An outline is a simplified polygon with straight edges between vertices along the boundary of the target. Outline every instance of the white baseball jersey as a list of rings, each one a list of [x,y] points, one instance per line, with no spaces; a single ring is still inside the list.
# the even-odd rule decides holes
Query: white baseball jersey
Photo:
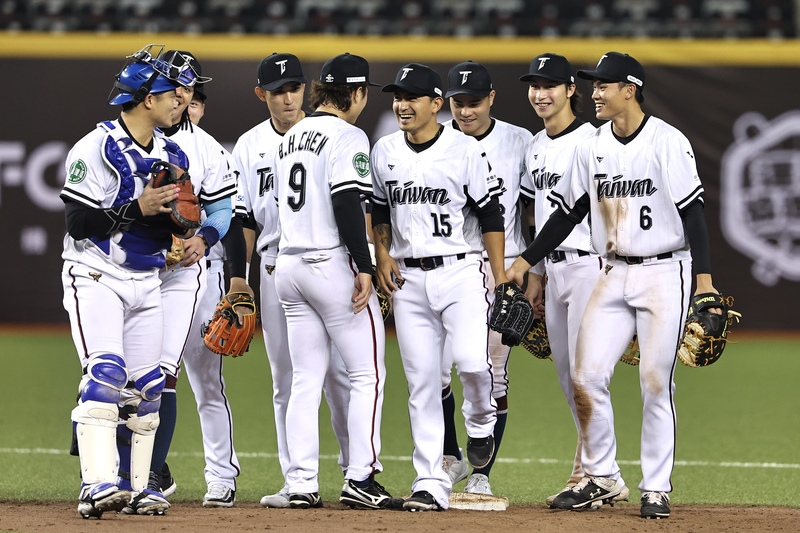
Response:
[[[472,204],[483,208],[500,190],[500,185],[491,171],[485,154],[478,141],[454,129],[444,128],[434,148],[415,153],[406,143],[405,132],[400,131],[382,138],[376,143],[371,156],[373,179],[374,203],[389,206],[392,212],[392,245],[390,253],[396,259],[483,252],[482,234],[476,217],[472,211]]]
[[[344,246],[334,216],[331,196],[341,191],[356,190],[368,197],[372,190],[369,162],[369,142],[365,133],[360,129],[333,115],[308,116],[291,128],[286,134],[275,155],[276,195],[278,202],[281,231],[279,253],[300,253],[310,250],[331,250]],[[309,182],[309,178],[325,178],[325,183]],[[301,209],[308,202],[315,209]]]
[[[540,230],[556,209],[556,205],[546,197],[569,171],[574,159],[576,147],[595,133],[595,127],[589,123],[582,123],[576,120],[571,126],[554,138],[549,137],[544,129],[536,134],[528,148],[526,158],[527,171],[522,180],[521,193],[535,202],[535,227]],[[556,249],[566,251],[580,250],[585,251],[593,251],[587,216]]]
[[[130,139],[118,120],[98,123],[97,128],[78,141],[67,155],[65,165],[67,178],[61,193],[63,198],[97,209],[104,209],[123,204],[140,196],[149,179],[152,166],[156,161],[167,161],[176,162],[167,149],[176,150],[178,146],[166,139],[160,130],[155,130],[151,152],[147,152]],[[166,240],[157,239],[147,243],[147,248],[134,251],[124,243],[128,227],[124,227],[105,238],[75,240],[69,234],[65,234],[62,258],[66,261],[80,262],[96,271],[122,279],[142,279],[155,273],[164,264],[155,262],[159,253],[162,257],[169,243],[169,231],[163,234]]]
[[[687,138],[678,130],[658,118],[650,116],[637,134],[625,145],[612,134],[610,121],[603,125],[576,151],[574,168],[575,178],[562,181],[548,196],[559,205],[569,214],[583,194],[589,194],[592,238],[595,250],[604,255],[612,253],[621,256],[654,256],[663,253],[689,249],[679,211],[698,199],[702,201],[703,188],[698,175],[693,150]]]
[[[276,256],[280,237],[280,228],[278,224],[278,208],[275,198],[274,154],[284,135],[274,130],[271,118],[240,136],[234,148],[234,157],[242,166],[242,186],[246,211],[252,212],[260,230],[257,236],[256,251],[261,255],[267,252],[271,258]]]
[[[256,250],[260,255],[267,253],[274,258],[277,254],[277,247],[280,236],[277,206],[274,196],[274,152],[277,146],[284,138],[274,127],[270,118],[242,134],[233,148],[234,161],[244,178],[242,187],[246,212],[252,211],[260,230],[256,244]]]
[[[526,247],[522,231],[523,227],[519,212],[520,178],[526,174],[525,167],[525,153],[533,137],[529,130],[492,118],[492,124],[489,130],[482,136],[476,138],[485,152],[489,162],[490,169],[496,178],[501,192],[499,199],[504,218],[505,230],[505,258],[516,258]],[[449,125],[457,129],[456,121],[450,121]]]

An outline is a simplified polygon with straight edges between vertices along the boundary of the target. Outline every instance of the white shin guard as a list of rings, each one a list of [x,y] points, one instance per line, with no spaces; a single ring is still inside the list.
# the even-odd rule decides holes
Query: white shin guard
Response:
[[[149,477],[152,454],[155,438],[155,434],[159,424],[159,417],[157,412],[141,416],[131,416],[126,422],[127,427],[134,433],[131,437],[130,476],[131,487],[135,491],[141,491],[147,488]]]
[[[116,443],[116,433],[118,410],[116,405],[108,403],[93,401],[84,401],[73,409],[71,419],[76,422],[76,434],[78,442],[82,479],[84,483],[90,484],[105,482],[116,484],[118,465],[118,459]]]

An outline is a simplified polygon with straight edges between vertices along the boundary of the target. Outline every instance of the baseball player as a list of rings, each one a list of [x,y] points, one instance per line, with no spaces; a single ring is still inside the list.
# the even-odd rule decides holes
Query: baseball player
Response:
[[[205,102],[207,98],[203,83],[197,83],[195,86],[191,101],[188,108],[189,120],[197,126],[204,115],[205,109]]]
[[[524,161],[525,151],[532,137],[530,131],[490,117],[490,110],[496,95],[488,70],[481,64],[469,61],[451,67],[448,76],[448,90],[445,97],[450,99],[450,108],[454,118],[449,126],[477,139],[485,152],[501,188],[500,203],[505,225],[505,267],[509,266],[525,247],[522,232],[522,224],[518,208],[521,178],[525,171]],[[474,469],[466,484],[465,493],[492,494],[489,476],[502,440],[508,414],[508,358],[511,348],[502,344],[500,333],[489,330],[489,346],[493,372],[492,395],[497,405],[497,418],[494,429],[495,453],[486,466]],[[458,445],[454,421],[455,403],[450,386],[452,355],[445,349],[442,371],[442,401],[445,417],[444,466],[454,484],[467,476],[468,468]],[[490,267],[486,269],[486,283],[491,305],[494,297],[494,279]],[[484,251],[483,258],[488,267],[488,255]]]
[[[533,58],[527,74],[520,77],[520,81],[529,83],[528,98],[536,114],[543,120],[544,128],[535,135],[527,153],[526,168],[521,187],[523,195],[534,202],[535,227],[541,228],[557,208],[546,198],[571,165],[577,146],[595,133],[595,127],[575,116],[580,96],[576,89],[572,66],[565,57],[557,54],[546,53]],[[528,284],[541,292],[544,279],[542,274],[546,272],[547,286],[545,306],[547,310],[545,317],[550,346],[560,385],[569,405],[578,434],[581,430],[575,405],[572,377],[575,366],[575,348],[581,319],[598,275],[605,265],[605,260],[593,249],[588,219],[578,223],[566,239],[529,274]],[[572,473],[563,492],[569,490],[584,477],[579,437],[574,460]],[[620,477],[621,491],[612,501],[628,500],[629,490]],[[547,504],[551,506],[557,494],[547,498]],[[619,471],[615,463],[612,469]]]
[[[76,430],[82,474],[78,511],[83,518],[100,517],[105,511],[119,511],[132,500],[143,500],[142,514],[161,514],[169,505],[159,491],[148,488],[151,457],[165,377],[159,365],[163,331],[163,315],[158,270],[163,267],[173,228],[167,215],[171,210],[166,204],[177,198],[177,185],[154,188],[150,182],[152,164],[163,160],[182,167],[188,166],[186,154],[156,128],[169,127],[181,99],[175,92],[183,84],[195,83],[194,75],[188,69],[167,64],[156,58],[164,45],[150,45],[132,55],[117,77],[108,104],[123,106],[118,120],[99,122],[98,127],[75,144],[66,157],[66,181],[60,196],[65,204],[67,232],[64,241],[62,280],[64,291],[63,304],[69,315],[72,334],[84,374],[80,384],[80,401],[71,414]],[[127,455],[118,459],[116,447],[118,422],[133,438]],[[118,468],[130,472],[127,480],[118,479]]]
[[[380,431],[385,377],[385,333],[377,297],[372,289],[373,268],[369,252],[362,199],[371,193],[368,137],[354,125],[368,100],[369,68],[367,61],[357,55],[341,54],[324,63],[319,80],[312,84],[310,100],[315,111],[288,130],[278,148],[273,162],[280,231],[279,251],[275,267],[277,293],[286,315],[289,350],[293,371],[291,391],[286,412],[286,436],[290,463],[286,474],[291,508],[321,507],[318,478],[319,447],[318,412],[323,381],[327,372],[331,341],[337,346],[347,371],[350,388],[348,415],[349,455],[340,501],[354,508],[373,509],[400,507],[398,502],[375,480],[375,475],[384,469],[379,460],[381,445]]]
[[[497,196],[501,188],[487,161],[485,152],[476,139],[437,123],[437,115],[444,102],[440,75],[426,65],[411,63],[399,69],[394,83],[384,87],[382,91],[394,93],[393,109],[401,130],[380,139],[373,148],[371,159],[374,192],[372,218],[376,241],[377,274],[381,289],[392,298],[399,346],[409,389],[409,412],[414,443],[413,461],[417,476],[403,508],[411,511],[448,509],[452,483],[442,466],[444,433],[441,405],[443,350],[448,342],[464,388],[464,410],[468,432],[467,458],[475,468],[486,467],[494,453],[494,430],[497,408],[492,396],[492,380],[487,321],[489,305],[485,265],[481,255],[485,247],[496,283],[504,282],[504,222]]]
[[[292,363],[289,353],[285,313],[278,299],[275,283],[275,269],[280,233],[278,225],[278,208],[274,196],[274,155],[286,132],[306,115],[302,108],[305,89],[305,79],[299,59],[292,54],[274,53],[261,60],[257,73],[256,96],[267,105],[270,117],[241,136],[232,151],[237,167],[241,169],[240,182],[245,200],[245,212],[241,213],[247,242],[246,251],[248,262],[254,243],[261,260],[260,283],[261,322],[272,376],[273,404],[279,461],[284,480],[289,466],[289,457],[286,441],[286,411],[292,384]],[[348,447],[347,413],[350,387],[344,364],[335,346],[331,346],[330,366],[323,387],[330,410],[332,427],[340,447],[339,465],[344,469],[349,462]],[[288,486],[284,481],[284,485],[277,493],[265,495],[260,502],[265,507],[285,508],[289,506]],[[232,267],[245,269],[246,274],[249,268],[246,264]]]
[[[236,478],[241,470],[232,443],[233,433],[231,409],[225,393],[225,384],[222,374],[222,356],[213,353],[204,346],[201,333],[202,322],[209,320],[222,295],[219,288],[223,274],[221,238],[227,234],[232,215],[231,197],[236,191],[236,179],[230,154],[209,134],[189,120],[188,108],[193,96],[193,87],[183,91],[183,99],[176,122],[165,134],[180,145],[188,155],[193,186],[200,200],[203,214],[202,225],[195,235],[183,242],[185,253],[184,260],[174,268],[168,268],[161,272],[163,301],[166,309],[164,325],[165,330],[161,364],[167,376],[161,408],[162,423],[157,433],[153,457],[152,470],[157,473],[163,470],[176,424],[177,410],[176,386],[182,362],[186,370],[198,409],[206,463],[205,476],[208,490],[203,499],[203,505],[209,507],[232,507],[235,501]],[[165,55],[176,58],[173,63],[187,62],[198,76],[199,83],[208,83],[212,78],[203,77],[200,62],[188,51],[170,51]]]
[[[639,62],[627,54],[612,52],[603,55],[594,70],[578,70],[578,76],[592,81],[596,117],[606,122],[577,147],[571,166],[547,198],[558,206],[533,242],[508,270],[508,277],[515,281],[557,247],[589,213],[592,245],[607,259],[587,302],[577,337],[573,383],[577,418],[581,425],[581,461],[585,476],[573,488],[554,497],[552,508],[583,509],[619,496],[624,488],[615,460],[616,452],[613,411],[608,387],[617,361],[636,331],[641,351],[640,380],[643,402],[643,423],[641,441],[641,517],[664,518],[670,514],[668,493],[672,491],[671,474],[674,464],[676,425],[674,398],[674,374],[677,346],[681,336],[695,268],[697,292],[714,292],[711,276],[708,235],[703,213],[703,188],[698,176],[692,148],[686,137],[672,126],[642,111],[645,71]]]

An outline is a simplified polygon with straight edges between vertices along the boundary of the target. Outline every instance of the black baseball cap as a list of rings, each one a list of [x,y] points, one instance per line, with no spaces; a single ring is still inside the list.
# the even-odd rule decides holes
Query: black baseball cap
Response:
[[[287,83],[295,82],[300,83],[306,83],[306,82],[299,59],[293,54],[274,53],[263,59],[258,68],[257,75],[258,76],[257,83],[261,88],[268,91],[272,91]]]
[[[443,97],[442,82],[440,75],[433,69],[429,66],[417,63],[409,63],[402,67],[398,72],[394,83],[384,86],[382,92],[394,92],[400,90],[405,91],[411,94],[428,96],[432,98]]]
[[[448,74],[448,90],[443,97],[448,98],[460,94],[466,94],[480,98],[484,98],[488,96],[493,89],[491,77],[487,69],[481,64],[469,60],[458,64],[451,68]]]
[[[601,57],[594,70],[578,70],[577,74],[581,79],[625,82],[635,84],[642,90],[645,82],[645,74],[644,69],[640,63],[630,55],[616,52],[608,52]]]
[[[205,83],[198,83],[197,85],[196,83],[194,90],[193,97],[196,96],[199,100],[203,102],[207,99],[207,95],[205,94],[204,87]]]
[[[366,59],[362,57],[348,53],[344,53],[328,60],[323,66],[321,70],[319,81],[324,83],[339,84],[365,84],[375,86],[381,85],[369,81],[369,65]]]
[[[528,73],[520,77],[520,81],[529,82],[535,77],[544,78],[559,83],[564,83],[575,84],[572,65],[564,56],[552,53],[543,53],[531,60]]]

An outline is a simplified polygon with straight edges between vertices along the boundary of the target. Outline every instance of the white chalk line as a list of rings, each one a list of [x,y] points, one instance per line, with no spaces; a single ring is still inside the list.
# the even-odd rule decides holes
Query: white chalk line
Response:
[[[675,462],[675,467],[706,467],[729,468],[780,469],[800,469],[800,464],[788,463],[759,462],[705,461],[684,461],[680,460]],[[21,455],[67,455],[69,450],[63,449],[41,448],[7,448],[0,448],[0,454]],[[547,458],[518,458],[498,457],[495,462],[511,464],[572,464],[572,460],[566,460]],[[253,452],[237,452],[237,456],[241,458],[272,459],[278,459],[277,453]],[[411,462],[411,456],[381,456],[381,462]],[[203,458],[203,452],[186,452],[170,451],[170,456]],[[641,465],[639,460],[617,460],[619,465]],[[338,455],[320,455],[320,460],[338,460]]]

